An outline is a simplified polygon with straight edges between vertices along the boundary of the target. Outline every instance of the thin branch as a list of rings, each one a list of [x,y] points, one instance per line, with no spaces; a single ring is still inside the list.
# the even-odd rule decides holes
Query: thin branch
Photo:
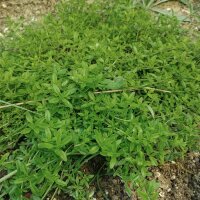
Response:
[[[146,90],[150,90],[160,92],[167,93],[171,93],[171,91],[160,89],[148,87],[143,87],[145,88],[138,89],[134,88],[126,89],[121,89],[113,90],[99,91],[95,91],[94,94],[100,94],[111,93],[115,93],[127,91],[133,91]]]
[[[167,93],[171,93],[171,91],[160,89],[148,87],[143,87],[145,88],[140,88],[136,89],[138,88],[121,89],[112,90],[100,91],[95,91],[94,94],[100,94],[113,93],[117,93],[127,91],[133,91],[150,90],[160,92]],[[35,113],[36,112],[34,112],[23,107],[21,107],[21,105],[25,105],[26,104],[36,102],[34,101],[30,101],[15,103],[11,103],[0,100],[0,102],[4,103],[5,104],[7,105],[0,106],[0,110],[1,109],[12,107],[20,108],[20,109]]]
[[[44,200],[51,189],[54,183],[54,181],[48,188],[42,198],[42,200]]]
[[[1,183],[9,179],[15,175],[16,173],[17,175],[17,170],[15,170],[6,175],[1,178],[0,179],[0,183]],[[30,163],[29,163],[25,165],[28,166],[26,167],[30,166]]]
[[[0,109],[11,107],[14,106],[12,105],[18,106],[30,103],[35,102],[33,101],[29,101],[25,102],[21,102],[12,104],[8,104],[3,106],[0,106]]]
[[[6,175],[1,178],[0,179],[0,183],[4,182],[5,181],[13,176],[17,173],[17,170],[14,170],[14,171]]]
[[[143,88],[147,90],[152,90],[165,93],[173,93],[171,91],[160,89],[148,87]]]
[[[7,102],[2,100],[0,100],[0,104],[1,103],[7,104],[3,106],[0,106],[0,109],[11,107],[13,107],[23,110],[36,114],[40,115],[39,114],[39,113],[36,112],[28,109],[21,106],[19,105],[27,104],[35,101],[28,101],[26,102],[14,103],[15,104]]]
[[[54,192],[53,195],[52,195],[50,200],[54,200],[56,198],[54,198],[58,192],[59,188],[57,187]]]
[[[114,93],[126,91],[128,90],[124,90],[120,89],[118,90],[114,90],[100,91],[95,91],[94,94],[99,94],[110,93]],[[130,89],[129,91],[131,91]]]

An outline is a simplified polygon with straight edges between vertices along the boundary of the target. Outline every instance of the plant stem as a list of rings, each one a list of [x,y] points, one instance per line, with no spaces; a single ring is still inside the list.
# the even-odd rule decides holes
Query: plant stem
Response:
[[[0,179],[0,183],[4,182],[5,181],[13,176],[17,173],[17,170],[14,170],[14,171],[4,176]]]
[[[119,89],[113,90],[99,91],[95,91],[94,94],[98,94],[109,93],[114,93],[128,91],[133,91],[146,90],[150,90],[160,92],[167,93],[171,93],[171,91],[160,89],[148,87],[145,87],[141,89],[132,88],[126,89]]]

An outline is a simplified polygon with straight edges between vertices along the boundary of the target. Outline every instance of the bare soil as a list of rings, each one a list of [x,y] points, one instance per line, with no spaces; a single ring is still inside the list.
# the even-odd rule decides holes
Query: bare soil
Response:
[[[185,159],[164,164],[163,166],[155,167],[149,170],[154,174],[151,178],[157,180],[160,184],[159,191],[158,189],[159,195],[159,200],[200,200],[200,153],[189,153]],[[122,183],[119,178],[113,178],[104,176],[101,180],[100,189],[97,186],[95,195],[97,200],[102,200],[106,199],[115,200],[139,200],[135,192],[133,190],[133,195],[129,198],[124,192],[124,187]]]
[[[191,7],[182,3],[178,0],[170,0],[155,7],[155,11],[156,10],[169,15],[173,15],[177,17],[181,22],[182,20],[182,24],[181,24],[183,28],[189,30],[189,34],[192,35],[194,35],[197,34],[195,33],[200,31],[200,26],[199,22],[200,18],[200,1],[198,0],[190,0],[187,2],[192,3],[193,7]]]
[[[31,21],[35,21],[39,19],[40,19],[41,16],[51,11],[54,7],[58,0],[0,0],[0,31],[1,35],[2,35],[8,31],[7,24],[8,19],[10,19],[14,21],[21,19],[19,18],[24,19],[26,24],[30,23]]]
[[[159,196],[159,200],[200,200],[200,153],[189,153],[184,160],[175,161],[169,162],[161,166],[155,167],[149,169],[152,174],[151,180],[153,179],[159,182],[160,186],[158,190]],[[132,196],[130,197],[127,195],[124,189],[124,185],[121,180],[117,177],[113,177],[106,175],[105,169],[103,168],[104,162],[99,156],[96,160],[92,160],[85,164],[82,169],[86,174],[91,174],[95,175],[99,173],[98,177],[96,177],[95,181],[91,184],[90,189],[94,191],[94,195],[92,200],[140,200],[137,196],[135,191],[132,192]],[[68,196],[68,195],[61,192],[59,195],[55,196],[54,200],[72,200],[74,199]],[[51,194],[48,198],[51,199]]]
[[[157,180],[160,184],[159,193],[159,200],[200,200],[200,154],[198,153],[189,153],[185,159],[180,161],[167,163],[165,165],[151,169],[152,174],[153,172],[153,176],[152,178]]]

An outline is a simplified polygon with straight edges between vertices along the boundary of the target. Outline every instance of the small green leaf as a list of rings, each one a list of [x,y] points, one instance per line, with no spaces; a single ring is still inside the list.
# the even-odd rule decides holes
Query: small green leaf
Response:
[[[59,185],[64,187],[67,186],[67,182],[64,181],[60,179],[56,179],[55,182]]]
[[[60,144],[63,146],[67,145],[68,144],[72,141],[73,137],[72,139],[72,135],[65,135],[64,139],[63,137]],[[58,145],[59,145],[59,144],[58,143]]]
[[[147,105],[147,107],[151,114],[154,119],[155,117],[155,115],[153,110],[151,106]]]
[[[31,131],[31,129],[29,128],[25,128],[20,132],[25,135],[26,134],[30,133]]]
[[[57,149],[53,151],[55,152],[55,154],[59,156],[63,161],[67,161],[67,157],[65,152],[61,150]]]
[[[55,92],[55,93],[60,94],[60,90],[58,86],[55,84],[53,84],[53,88]]]
[[[104,81],[103,80],[101,84],[107,89],[119,89],[124,87],[126,83],[123,77],[116,77],[114,80],[106,79]]]
[[[49,98],[49,103],[56,104],[59,102],[59,99],[54,97],[50,97],[52,98]]]
[[[39,192],[39,188],[35,186],[36,185],[31,182],[30,183],[30,188],[33,194],[38,194]]]
[[[98,152],[99,151],[99,147],[97,146],[93,146],[89,151],[90,154],[94,154]]]
[[[73,105],[67,100],[63,98],[62,101],[66,107],[71,108],[69,109],[73,109]]]
[[[52,78],[52,82],[55,83],[57,82],[57,74],[55,73],[53,73]]]
[[[53,147],[55,146],[49,143],[39,143],[38,146],[38,148],[51,149],[55,148]]]
[[[52,135],[51,132],[50,128],[46,127],[45,130],[45,135],[48,140],[51,140]]]
[[[95,99],[94,93],[90,92],[88,92],[88,95],[90,99],[94,101]]]
[[[117,162],[117,161],[116,157],[111,157],[110,164],[110,169],[113,169],[114,167]]]
[[[46,110],[45,113],[45,119],[48,121],[52,120],[51,119],[51,115],[49,110]]]
[[[11,153],[6,153],[0,157],[0,165],[2,165],[8,158],[10,154]]]
[[[153,166],[157,166],[157,164],[158,164],[156,159],[154,157],[150,156],[149,159],[150,157],[151,165]]]
[[[69,80],[67,80],[63,82],[62,85],[62,86],[66,86],[68,84]]]
[[[27,175],[28,173],[28,169],[26,165],[22,162],[20,161],[18,161],[16,162],[18,170],[23,173]]]
[[[25,177],[18,177],[20,178],[16,178],[14,181],[14,184],[21,184],[27,181],[27,178]]]
[[[33,121],[33,119],[30,113],[28,111],[26,114],[26,118],[28,122],[32,123]]]

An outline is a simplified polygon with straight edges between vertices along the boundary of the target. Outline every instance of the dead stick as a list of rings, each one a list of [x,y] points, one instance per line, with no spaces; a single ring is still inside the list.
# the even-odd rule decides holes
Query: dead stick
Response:
[[[95,91],[94,94],[99,94],[114,93],[127,91],[131,91],[146,90],[144,89],[148,90],[151,90],[159,92],[167,93],[171,93],[171,91],[160,89],[153,88],[149,87],[145,87],[142,89],[131,88],[129,89],[118,89],[114,90],[100,91]],[[11,104],[6,105],[2,106],[0,106],[0,109],[11,107],[14,105],[14,106],[18,106],[34,102],[35,101],[28,101],[26,102],[22,102]]]
[[[153,88],[149,87],[146,87],[142,89],[131,88],[129,89],[122,89],[114,90],[100,91],[95,91],[94,94],[98,94],[109,93],[114,93],[127,91],[131,91],[146,90],[144,89],[148,90],[152,90],[165,93],[171,93],[171,91],[160,89]]]
[[[22,102],[11,104],[6,105],[2,106],[0,106],[0,110],[1,109],[9,107],[12,107],[13,105],[18,106],[30,103],[35,102],[33,101],[28,101],[26,102]]]

